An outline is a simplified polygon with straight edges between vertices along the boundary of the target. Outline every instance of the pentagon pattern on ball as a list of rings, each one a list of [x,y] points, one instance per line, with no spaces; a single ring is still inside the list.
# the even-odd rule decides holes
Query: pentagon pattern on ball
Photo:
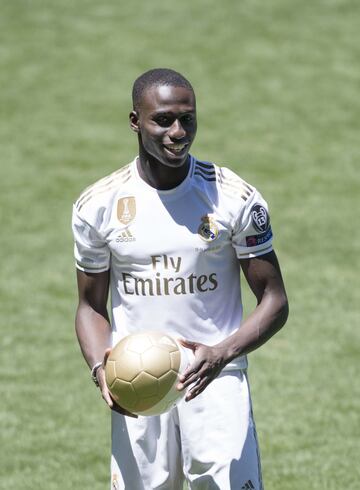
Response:
[[[137,335],[129,338],[126,343],[125,347],[127,351],[136,353],[138,354],[142,354],[147,350],[153,346],[153,342],[152,342],[150,337],[146,335]]]
[[[171,359],[169,353],[165,351],[159,346],[154,346],[142,354],[141,358],[144,371],[158,378],[171,369],[172,369],[171,363]]]
[[[139,355],[132,352],[126,351],[126,362],[122,363],[117,362],[115,370],[116,374],[116,377],[121,379],[127,381],[131,382],[137,375],[142,369],[142,363],[141,358]]]
[[[138,394],[136,393],[134,388],[130,382],[124,381],[120,379],[116,378],[113,382],[111,386],[111,391],[117,395],[115,396],[113,395],[117,402],[125,396],[126,396],[126,407],[129,411],[135,408],[138,402]]]

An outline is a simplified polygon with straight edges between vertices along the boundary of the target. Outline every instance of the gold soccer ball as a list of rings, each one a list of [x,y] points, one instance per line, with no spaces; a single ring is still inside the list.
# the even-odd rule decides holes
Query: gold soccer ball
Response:
[[[186,352],[170,335],[156,331],[148,331],[129,335],[116,344],[110,353],[106,364],[105,371],[107,385],[112,396],[119,405],[132,413],[140,415],[158,415],[171,409],[185,395],[185,390],[180,391],[176,389],[179,374],[184,371],[188,363]]]

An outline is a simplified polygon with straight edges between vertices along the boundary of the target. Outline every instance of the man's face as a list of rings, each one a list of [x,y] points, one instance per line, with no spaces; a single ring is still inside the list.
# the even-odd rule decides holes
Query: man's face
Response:
[[[195,137],[197,128],[195,95],[192,90],[182,87],[164,85],[151,87],[144,93],[137,111],[130,114],[131,128],[139,134],[140,146],[150,160],[155,160],[159,163],[169,167],[180,167],[186,162],[191,145]]]

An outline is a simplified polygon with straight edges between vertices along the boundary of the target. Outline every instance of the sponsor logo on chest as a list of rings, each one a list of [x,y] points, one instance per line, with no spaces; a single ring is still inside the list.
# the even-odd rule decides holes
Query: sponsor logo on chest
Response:
[[[147,277],[140,277],[137,273],[122,272],[122,282],[125,295],[143,296],[182,295],[204,293],[214,291],[218,286],[217,274],[214,272],[201,274],[197,272],[187,273],[182,273],[182,257],[164,254],[162,255],[150,255],[151,273],[147,273]]]

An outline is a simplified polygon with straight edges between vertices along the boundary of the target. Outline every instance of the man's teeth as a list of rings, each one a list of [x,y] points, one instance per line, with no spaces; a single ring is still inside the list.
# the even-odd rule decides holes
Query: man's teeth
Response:
[[[179,152],[183,150],[187,145],[185,144],[175,144],[171,145],[165,145],[165,147],[171,151]]]

